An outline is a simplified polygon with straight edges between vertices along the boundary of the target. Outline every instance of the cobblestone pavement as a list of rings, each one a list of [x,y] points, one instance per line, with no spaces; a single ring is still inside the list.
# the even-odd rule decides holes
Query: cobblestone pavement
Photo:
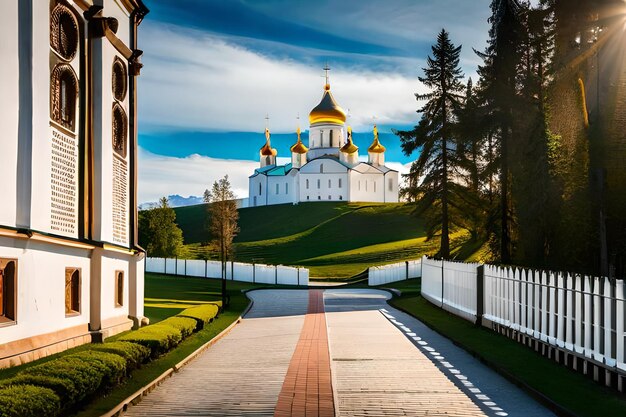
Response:
[[[138,405],[130,407],[125,415],[134,416],[290,416],[339,415],[346,416],[553,416],[515,387],[444,338],[433,332],[417,320],[390,307],[385,301],[390,295],[382,290],[330,289],[323,290],[264,290],[247,293],[255,303],[244,319],[227,335],[145,397]]]

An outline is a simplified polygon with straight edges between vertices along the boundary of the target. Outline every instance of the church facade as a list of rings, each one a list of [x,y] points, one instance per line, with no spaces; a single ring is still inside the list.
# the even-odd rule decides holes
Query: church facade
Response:
[[[0,367],[16,365],[85,343],[91,342],[146,323],[143,312],[144,252],[137,244],[136,184],[137,170],[137,79],[141,66],[137,44],[138,26],[148,11],[141,0],[3,0],[0,4],[0,54],[3,64],[0,68],[0,122],[4,137],[0,140],[2,200],[0,207]]]
[[[351,128],[345,128],[346,114],[334,99],[327,80],[321,101],[309,114],[310,127],[308,148],[301,140],[299,127],[296,142],[291,148],[291,163],[284,165],[276,165],[277,152],[271,145],[269,128],[265,130],[266,143],[260,150],[260,166],[249,178],[249,207],[291,203],[324,201],[373,202],[398,202],[399,196],[398,172],[385,166],[385,147],[380,143],[376,126],[373,131],[373,141],[368,150],[368,162],[360,162],[359,157],[359,148],[353,143]]]

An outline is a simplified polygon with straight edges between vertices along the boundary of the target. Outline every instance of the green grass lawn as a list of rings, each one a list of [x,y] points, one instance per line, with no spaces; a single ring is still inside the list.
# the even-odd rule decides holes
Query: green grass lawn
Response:
[[[423,255],[437,253],[440,239],[436,238],[427,241],[421,220],[412,214],[414,205],[406,203],[379,204],[375,203],[360,203],[316,202],[240,209],[239,227],[241,231],[235,240],[235,259],[244,262],[303,266],[309,268],[312,277],[345,279],[361,272],[371,266],[419,258]],[[177,221],[183,232],[186,245],[182,257],[192,259],[215,258],[211,249],[201,243],[208,238],[204,226],[206,222],[206,205],[176,208]],[[468,238],[468,233],[458,232],[452,235],[452,249],[462,248]]]
[[[528,386],[538,391],[566,409],[580,416],[626,416],[626,399],[615,392],[603,387],[584,376],[541,356],[532,350],[512,340],[450,314],[434,306],[419,295],[418,280],[411,280],[387,285],[404,290],[402,296],[391,300],[390,304],[403,310],[416,317],[470,352],[478,355],[491,365],[502,370]]]

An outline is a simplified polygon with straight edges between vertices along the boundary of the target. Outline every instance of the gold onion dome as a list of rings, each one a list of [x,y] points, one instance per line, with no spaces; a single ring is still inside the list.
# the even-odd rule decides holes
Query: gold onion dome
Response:
[[[358,151],[359,148],[353,143],[352,138],[352,130],[350,126],[348,126],[348,135],[346,144],[342,147],[341,146],[340,151],[344,153],[351,154]]]
[[[310,124],[321,123],[325,123],[344,124],[346,120],[346,114],[342,108],[335,101],[330,90],[330,84],[325,84],[324,93],[322,99],[318,105],[310,112],[309,119]]]
[[[264,146],[260,149],[260,155],[263,156],[276,156],[277,154],[277,150],[271,147],[270,136],[270,132],[268,128],[265,129],[266,142]]]
[[[297,133],[297,141],[290,149],[292,153],[302,154],[306,154],[308,152],[308,148],[302,143],[300,135],[301,133],[300,129],[298,126]]]
[[[373,132],[374,132],[374,140],[370,147],[368,148],[368,152],[375,153],[383,153],[387,150],[386,149],[379,141],[378,134],[378,130],[376,126],[375,124]]]

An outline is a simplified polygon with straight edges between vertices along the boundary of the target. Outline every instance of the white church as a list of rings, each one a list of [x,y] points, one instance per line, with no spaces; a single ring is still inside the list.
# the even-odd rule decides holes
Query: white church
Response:
[[[2,202],[0,206],[0,368],[21,364],[80,344],[92,342],[146,323],[144,315],[144,252],[137,243],[137,80],[141,67],[137,38],[138,26],[148,11],[141,0],[1,0],[0,5],[0,55],[2,59],[0,70],[0,125],[2,129],[0,175]]]
[[[398,172],[385,166],[385,147],[380,143],[376,126],[373,131],[373,141],[368,150],[368,162],[360,162],[359,157],[359,148],[352,142],[351,127],[345,128],[346,114],[333,98],[327,78],[321,102],[310,112],[309,118],[310,126],[308,148],[301,140],[299,127],[297,133],[297,141],[291,148],[291,163],[284,165],[276,165],[277,150],[271,147],[269,128],[265,130],[266,143],[260,150],[260,166],[249,179],[249,203],[250,207],[291,203],[324,201],[371,202],[398,202],[399,196]]]

